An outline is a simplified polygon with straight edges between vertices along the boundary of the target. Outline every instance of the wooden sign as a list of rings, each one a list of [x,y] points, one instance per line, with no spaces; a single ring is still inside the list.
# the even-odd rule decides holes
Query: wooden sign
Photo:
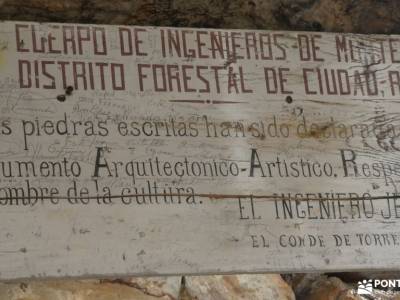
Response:
[[[2,22],[0,29],[0,279],[40,277],[148,275],[254,272],[338,271],[400,268],[400,180],[400,37],[330,33],[172,28],[11,22]]]

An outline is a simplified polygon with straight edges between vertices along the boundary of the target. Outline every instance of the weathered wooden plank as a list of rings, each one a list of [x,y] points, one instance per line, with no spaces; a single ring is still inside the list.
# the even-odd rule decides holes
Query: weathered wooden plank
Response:
[[[0,31],[0,279],[34,277],[97,276],[253,272],[337,271],[399,268],[400,246],[398,187],[400,171],[399,150],[400,38],[396,36],[373,36],[320,33],[190,29],[11,22],[3,22]]]

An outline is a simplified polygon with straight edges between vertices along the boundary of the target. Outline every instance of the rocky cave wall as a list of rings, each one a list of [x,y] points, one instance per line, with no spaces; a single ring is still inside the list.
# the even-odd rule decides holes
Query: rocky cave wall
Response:
[[[113,1],[105,0],[0,0],[0,18],[7,20],[25,20],[33,21],[120,24],[191,27],[236,28],[258,29],[301,30],[367,33],[400,33],[400,13],[398,0],[117,0]]]

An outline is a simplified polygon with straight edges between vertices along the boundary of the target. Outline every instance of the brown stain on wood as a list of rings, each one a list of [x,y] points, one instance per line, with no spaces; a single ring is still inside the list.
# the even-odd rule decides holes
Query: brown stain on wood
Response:
[[[311,138],[320,139],[324,137],[324,135],[328,129],[330,129],[333,125],[334,127],[335,122],[330,122],[326,124],[318,127],[316,129],[310,130],[306,133],[300,133],[296,132],[296,135],[301,138]]]

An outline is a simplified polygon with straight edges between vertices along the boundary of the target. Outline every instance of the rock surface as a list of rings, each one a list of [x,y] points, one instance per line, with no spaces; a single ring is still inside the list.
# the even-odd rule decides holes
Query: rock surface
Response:
[[[188,276],[181,287],[182,277],[137,278],[104,280],[80,280],[35,281],[15,283],[6,283],[0,284],[0,300],[7,300],[156,300],[229,300],[249,299],[254,300],[294,300],[295,296],[290,286],[278,275],[263,274],[265,275],[240,275],[218,276]]]
[[[308,288],[302,291],[297,293],[297,299],[312,300],[359,300],[363,299],[356,295],[355,291],[349,286],[336,277],[320,276],[309,285]]]
[[[386,291],[374,289],[371,295],[358,295],[357,290],[357,281],[353,281],[350,283],[346,283],[337,277],[320,274],[296,274],[284,277],[290,284],[294,291],[297,300],[369,300],[373,299],[386,300],[400,300],[400,293],[397,291]],[[368,275],[362,279],[375,278],[370,276],[366,273],[363,273]],[[385,276],[392,277],[387,272]],[[382,279],[385,277],[374,277]],[[352,273],[348,273],[346,274],[351,275]],[[360,273],[353,273],[356,274],[362,274]]]
[[[194,276],[186,277],[186,281],[185,286],[187,293],[190,297],[187,299],[200,300],[241,300],[245,299],[260,300],[290,300],[295,299],[294,293],[288,284],[282,279],[280,275],[272,274],[265,274],[263,275],[236,275],[214,276]]]
[[[92,23],[150,25],[205,27],[230,28],[245,28],[295,30],[330,31],[369,33],[400,33],[400,12],[398,8],[398,0],[304,0],[222,0],[218,1],[208,0],[117,0],[113,1],[101,0],[0,0],[0,19]]]
[[[148,279],[114,280],[84,280],[80,281],[64,280],[35,282],[37,281],[16,283],[0,284],[0,299],[3,300],[156,300],[174,300],[179,298],[180,277],[171,277],[167,279],[158,278]]]
[[[274,274],[258,275],[191,276],[183,278],[177,277],[131,278],[119,279],[91,280],[26,281],[15,283],[0,283],[0,300],[157,300],[273,300],[368,300],[372,299],[389,300],[400,300],[399,292],[390,291],[374,290],[372,295],[362,296],[357,294],[357,283],[345,283],[338,278],[320,274],[298,274],[284,277],[289,281],[290,285],[284,281],[280,275]]]

